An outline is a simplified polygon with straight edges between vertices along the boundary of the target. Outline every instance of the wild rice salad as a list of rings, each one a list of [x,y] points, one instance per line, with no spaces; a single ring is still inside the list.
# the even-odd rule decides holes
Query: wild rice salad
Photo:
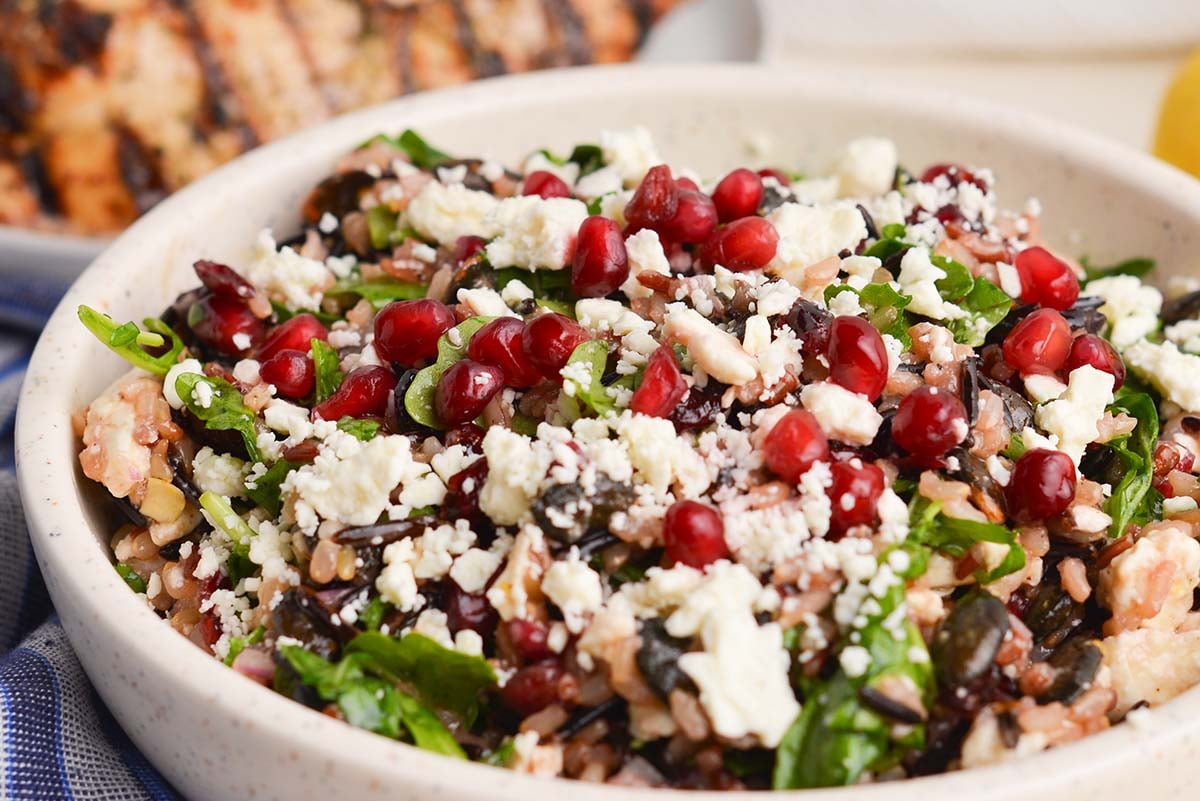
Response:
[[[815,787],[914,776],[1012,759],[1097,732],[1200,681],[1200,616],[1192,611],[1200,573],[1196,464],[1200,439],[1200,293],[1194,285],[1168,299],[1143,281],[1145,259],[1101,269],[1045,249],[1035,200],[1018,213],[997,208],[989,170],[942,164],[910,174],[887,139],[853,140],[823,178],[740,168],[714,182],[664,165],[646,131],[610,132],[564,156],[538,150],[515,172],[491,160],[450,158],[412,132],[375,138],[347,156],[304,202],[302,232],[280,243],[266,230],[243,263],[196,262],[200,286],[139,327],[81,306],[83,324],[134,365],[79,416],[84,474],[105,486],[125,520],[111,538],[118,572],[175,629],[243,674],[325,714],[426,749],[531,773],[629,785],[719,789]]]

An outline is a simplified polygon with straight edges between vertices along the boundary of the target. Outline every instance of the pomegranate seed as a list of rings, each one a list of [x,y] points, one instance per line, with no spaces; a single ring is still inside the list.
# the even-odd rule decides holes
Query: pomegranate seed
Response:
[[[919,178],[922,183],[932,183],[939,177],[944,175],[952,186],[957,186],[961,183],[971,183],[986,192],[989,186],[969,170],[959,165],[953,164],[935,164],[926,169]]]
[[[526,323],[522,336],[522,347],[527,357],[546,377],[556,380],[560,379],[559,372],[566,364],[575,348],[580,344],[590,339],[587,330],[563,314],[549,313],[540,316]]]
[[[780,169],[774,168],[764,168],[757,171],[757,175],[761,178],[771,178],[778,182],[780,185],[786,187],[791,185],[791,179],[787,173]]]
[[[189,310],[187,322],[191,330],[201,342],[223,354],[233,356],[243,356],[261,341],[265,333],[265,325],[239,300],[234,300],[222,295],[213,294],[194,303]]]
[[[641,383],[632,395],[629,407],[633,412],[650,416],[665,418],[672,412],[686,393],[688,388],[677,362],[673,349],[668,345],[662,345],[650,356]]]
[[[620,228],[614,220],[600,216],[589,216],[580,226],[571,271],[571,287],[581,297],[603,297],[617,290],[629,275],[628,257]]]
[[[674,180],[675,181],[677,188],[681,190],[688,190],[697,192],[701,191],[699,186],[692,179],[682,176]]]
[[[1020,252],[1016,257],[1015,264],[1022,287],[1022,299],[1027,302],[1062,311],[1070,308],[1078,299],[1080,291],[1078,279],[1069,265],[1055,257],[1047,250],[1041,247],[1032,247]]]
[[[359,367],[347,374],[339,388],[328,398],[312,408],[314,416],[326,420],[336,421],[346,416],[357,418],[370,416],[382,417],[386,413],[389,394],[396,386],[397,379],[390,370],[381,366],[374,365]]]
[[[631,198],[625,209],[626,220],[632,228],[649,228],[656,229],[675,215],[678,205],[678,188],[671,176],[670,168],[665,165],[658,165],[649,170]]]
[[[204,286],[213,293],[232,300],[248,300],[257,296],[257,291],[254,286],[247,281],[229,266],[208,260],[201,260],[194,263],[193,267],[196,274]]]
[[[832,314],[825,309],[807,300],[800,299],[793,306],[787,315],[787,322],[800,340],[800,350],[806,359],[814,359],[827,353],[833,319]]]
[[[1114,376],[1114,392],[1124,384],[1126,376],[1126,367],[1122,359],[1111,345],[1101,337],[1093,334],[1084,334],[1075,338],[1063,369],[1068,373],[1081,366],[1086,364]]]
[[[1069,325],[1060,313],[1053,309],[1044,308],[1035,311],[1019,322],[1005,338],[1002,346],[1004,361],[1011,367],[1021,373],[1053,373],[1063,366],[1069,355],[1072,345]]]
[[[553,652],[550,648],[548,642],[549,633],[547,627],[539,622],[520,619],[512,619],[508,625],[509,637],[518,653],[528,662],[536,662],[553,657]]]
[[[282,350],[294,350],[307,353],[310,349],[312,339],[327,340],[328,332],[324,325],[312,314],[301,313],[271,329],[255,354],[259,360],[268,360]]]
[[[797,483],[813,464],[829,459],[828,439],[814,415],[805,410],[796,409],[786,413],[767,434],[762,446],[764,462],[771,471],[790,483]]]
[[[716,229],[718,221],[717,211],[712,199],[698,190],[681,188],[678,194],[677,210],[671,218],[661,226],[661,232],[667,240],[684,243],[698,243],[703,241]]]
[[[494,609],[483,593],[474,594],[468,593],[461,589],[455,581],[451,580],[444,583],[441,598],[441,607],[447,614],[447,626],[453,635],[462,630],[471,630],[486,638],[492,635],[498,623],[498,618]]]
[[[547,171],[538,170],[530,173],[525,177],[521,195],[531,196],[535,195],[546,199],[560,197],[570,197],[571,189],[561,178]]]
[[[939,457],[964,440],[969,430],[966,411],[962,403],[955,394],[924,384],[902,399],[897,409],[892,426],[892,434],[895,441],[908,452],[919,457],[934,458]]]
[[[468,345],[468,355],[476,361],[498,367],[503,371],[506,386],[521,388],[531,387],[541,380],[541,374],[522,349],[522,336],[526,326],[523,320],[512,317],[500,317],[486,324],[472,336]]]
[[[1076,487],[1076,470],[1071,458],[1061,451],[1045,449],[1036,449],[1025,452],[1015,463],[1005,494],[1009,516],[1021,524],[1042,521],[1064,512],[1074,499]]]
[[[766,266],[775,255],[779,239],[778,233],[771,222],[762,217],[745,217],[734,221],[714,232],[700,245],[699,254],[703,262],[709,265],[719,265],[736,272],[760,269]]]
[[[464,358],[452,365],[440,378],[435,391],[435,411],[440,422],[448,428],[476,419],[503,385],[504,375],[500,368]]]
[[[469,235],[465,235],[457,238],[453,258],[457,264],[461,264],[465,262],[470,258],[483,251],[486,245],[486,241],[482,237]]]
[[[720,514],[710,506],[696,501],[684,500],[675,502],[668,510],[664,519],[663,538],[668,559],[673,563],[680,563],[696,568],[701,568],[730,554],[724,536],[724,526]]]
[[[760,206],[763,194],[762,178],[757,174],[745,168],[739,168],[726,175],[717,185],[713,192],[712,198],[717,210],[720,222],[727,223],[740,218],[754,215]]]
[[[500,691],[501,698],[508,706],[523,716],[528,716],[559,700],[558,688],[565,671],[558,661],[548,660],[520,668],[511,676]]]
[[[277,352],[261,364],[260,373],[262,380],[275,386],[279,395],[294,399],[307,397],[312,391],[315,383],[315,370],[312,362],[306,352],[292,349],[285,349]]]
[[[374,325],[375,338],[374,346],[381,359],[408,367],[412,367],[437,356],[437,339],[455,324],[455,316],[445,305],[434,299],[392,301],[378,313]]]
[[[844,532],[854,526],[872,524],[876,518],[877,502],[885,487],[885,477],[879,466],[856,458],[844,461],[836,461],[831,465],[832,483],[828,490],[832,508],[831,527],[838,532]]]
[[[881,336],[872,324],[862,318],[854,316],[840,316],[833,319],[829,329],[828,358],[830,365],[830,379],[835,383],[849,390],[866,396],[869,400],[874,401],[881,395],[889,376],[887,351]]]

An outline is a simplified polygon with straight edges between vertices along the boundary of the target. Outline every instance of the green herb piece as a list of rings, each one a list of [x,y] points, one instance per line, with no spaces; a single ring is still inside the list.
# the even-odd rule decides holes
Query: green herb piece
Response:
[[[1000,453],[1010,459],[1015,460],[1021,457],[1028,450],[1020,433],[1011,433],[1009,445]]]
[[[568,398],[581,403],[594,412],[597,416],[602,417],[616,410],[615,399],[608,394],[607,387],[601,382],[607,368],[608,352],[607,341],[598,339],[584,342],[577,346],[569,358],[564,371],[571,376],[579,367],[572,368],[572,365],[585,365],[589,381],[585,386],[574,378],[567,377],[563,378],[563,392]]]
[[[605,195],[601,195],[593,198],[587,202],[587,211],[590,216],[600,215],[602,212]]]
[[[414,166],[424,169],[431,169],[453,160],[451,156],[430,145],[419,135],[411,129],[405,129],[398,138],[391,140],[393,144],[406,153]]]
[[[417,746],[423,749],[449,756],[466,759],[465,753],[435,713],[411,696],[397,691],[396,695],[404,722]]]
[[[200,497],[199,502],[201,506],[208,514],[211,523],[225,533],[234,544],[243,548],[248,548],[250,540],[255,536],[254,532],[241,516],[240,517],[226,498],[211,491],[205,491]]]
[[[364,442],[371,440],[376,436],[380,428],[379,420],[361,419],[344,416],[337,423],[338,429],[353,436],[357,439]]]
[[[1081,257],[1080,262],[1085,271],[1085,282],[1116,275],[1131,275],[1137,277],[1143,277],[1152,271],[1156,265],[1155,259],[1147,258],[1135,258],[1107,266],[1093,266],[1087,257]]]
[[[951,321],[948,326],[954,335],[955,342],[976,347],[983,345],[990,330],[1006,317],[1012,306],[1013,301],[1004,291],[986,279],[980,278],[974,280],[973,288],[959,301],[959,305],[969,313],[968,317]]]
[[[946,273],[945,277],[937,280],[935,285],[943,299],[953,302],[958,302],[973,290],[974,280],[969,269],[960,263],[952,259],[936,255],[931,256],[932,263]]]
[[[359,614],[357,622],[361,624],[365,631],[379,631],[389,606],[383,599],[377,596],[372,598]]]
[[[265,635],[265,627],[261,625],[256,628],[248,635],[234,637],[230,639],[228,652],[224,660],[224,664],[231,667],[237,657],[248,645],[259,644],[263,639]]]
[[[867,313],[867,318],[881,334],[887,334],[899,340],[907,350],[911,345],[911,339],[907,332],[912,323],[909,314],[903,310],[911,301],[910,297],[899,292],[888,283],[871,283],[859,290],[845,284],[828,286],[824,293],[827,304],[833,297],[844,292],[852,292],[858,295],[860,304]]]
[[[489,765],[496,767],[505,767],[511,761],[515,747],[513,738],[507,736],[495,750],[486,753],[482,756],[481,761]]]
[[[146,592],[147,587],[146,583],[136,572],[132,567],[124,563],[116,563],[114,566],[116,571],[128,586],[136,593],[142,593]]]
[[[1111,497],[1106,501],[1105,510],[1113,520],[1109,535],[1116,538],[1122,535],[1129,523],[1148,517],[1148,507],[1155,500],[1152,493],[1153,471],[1153,456],[1159,429],[1159,419],[1154,401],[1148,394],[1134,390],[1127,385],[1117,392],[1115,400],[1109,409],[1114,415],[1123,412],[1137,421],[1134,430],[1127,437],[1108,443],[1117,453],[1126,469],[1124,475],[1113,489]]]
[[[118,324],[109,316],[85,305],[80,305],[77,310],[78,317],[88,330],[115,353],[133,365],[156,375],[163,376],[175,365],[184,347],[182,342],[164,321],[154,318],[146,318],[143,322],[145,332],[132,322]],[[164,354],[154,356],[145,351],[143,347],[164,347],[169,341],[170,346]]]
[[[884,261],[912,247],[912,245],[904,240],[906,229],[903,224],[893,223],[884,226],[880,233],[880,238],[863,252],[864,256],[874,257]]]
[[[176,379],[175,387],[178,395],[190,412],[210,430],[233,430],[240,434],[251,463],[263,460],[257,444],[256,414],[246,406],[242,396],[232,384],[218,377],[211,377],[193,373],[182,373]]]
[[[467,319],[441,336],[438,342],[438,357],[436,361],[418,372],[405,394],[405,407],[410,416],[421,425],[440,430],[444,428],[438,420],[434,407],[434,399],[438,382],[448,368],[466,356],[469,341],[475,333],[493,318],[477,316]]]
[[[531,437],[536,436],[537,428],[539,424],[539,420],[517,411],[510,422],[510,428],[516,433]]]
[[[341,279],[329,290],[328,295],[347,294],[356,295],[368,301],[378,308],[396,300],[420,299],[426,296],[428,289],[425,284],[381,279],[373,281],[364,281],[353,279]]]
[[[272,518],[278,517],[282,509],[281,490],[281,485],[289,473],[300,465],[286,460],[278,460],[265,473],[254,480],[254,488],[247,487],[246,492],[247,497],[258,506],[267,511]]]
[[[336,350],[326,342],[317,338],[313,338],[310,343],[310,355],[314,364],[315,380],[314,398],[316,403],[323,401],[332,395],[340,386],[344,377],[340,369],[340,361]]]
[[[275,319],[279,323],[286,322],[301,313],[308,313],[314,316],[327,327],[342,318],[338,315],[325,312],[318,309],[312,310],[292,310],[278,301],[272,300],[271,304]]]
[[[369,238],[372,246],[376,250],[383,250],[393,244],[393,236],[397,231],[398,214],[383,204],[371,207],[366,213]]]
[[[987,542],[1008,546],[1007,554],[1000,564],[990,571],[979,568],[975,573],[975,580],[982,585],[989,584],[1024,567],[1026,560],[1025,552],[1018,541],[1016,532],[998,524],[954,518],[941,513],[941,505],[919,496],[910,504],[910,531],[908,542],[926,546],[955,558],[962,558],[976,543]]]
[[[601,148],[594,144],[580,144],[575,146],[567,161],[579,165],[581,177],[589,174],[605,166],[605,162]]]

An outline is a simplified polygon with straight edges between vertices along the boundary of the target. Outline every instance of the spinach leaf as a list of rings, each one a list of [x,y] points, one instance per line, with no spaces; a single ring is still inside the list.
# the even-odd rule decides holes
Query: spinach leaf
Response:
[[[1085,282],[1116,275],[1130,275],[1142,278],[1155,268],[1156,264],[1155,259],[1145,258],[1135,258],[1107,266],[1094,266],[1090,262],[1086,256],[1079,260],[1085,271]]]
[[[601,382],[607,368],[608,350],[607,342],[603,340],[590,340],[577,346],[569,358],[564,370],[567,376],[572,376],[577,372],[587,372],[587,384],[574,377],[563,377],[563,392],[568,398],[583,404],[601,418],[616,409],[615,399],[607,393],[607,387]]]
[[[246,496],[257,505],[265,510],[274,518],[279,516],[282,506],[280,486],[288,474],[300,465],[286,460],[278,460],[265,473],[254,480],[255,487],[251,488],[247,485]]]
[[[394,690],[405,724],[418,747],[441,754],[465,759],[466,755],[437,715],[411,696]]]
[[[972,288],[959,302],[961,307],[969,313],[968,317],[951,321],[948,326],[954,335],[955,342],[976,347],[983,345],[989,331],[1006,317],[1014,302],[1002,289],[986,279],[979,278],[974,280]]]
[[[1111,537],[1120,537],[1129,523],[1147,514],[1147,506],[1155,500],[1151,490],[1153,478],[1153,455],[1159,430],[1159,419],[1154,401],[1148,394],[1123,386],[1116,394],[1115,400],[1109,410],[1115,414],[1123,412],[1137,420],[1136,426],[1128,437],[1108,443],[1115,450],[1125,466],[1125,474],[1115,487],[1105,506],[1105,511],[1114,519],[1109,533]]]
[[[375,632],[365,632],[354,638],[346,647],[348,655],[365,654],[390,674],[412,686],[423,702],[435,708],[453,712],[468,728],[473,724],[478,713],[481,693],[496,684],[496,674],[485,659],[446,648],[424,635],[410,633],[398,639]]]
[[[230,638],[228,652],[224,660],[224,664],[231,667],[238,655],[249,645],[257,644],[261,642],[265,635],[265,627],[261,625],[256,628],[248,635],[234,637]]]
[[[424,284],[381,279],[372,281],[363,281],[355,279],[341,279],[326,294],[353,294],[367,300],[378,308],[394,300],[420,299],[426,296],[427,288]]]
[[[114,566],[116,571],[127,585],[136,593],[142,593],[146,592],[147,587],[146,583],[136,572],[132,567],[124,563],[116,563]]]
[[[880,238],[864,251],[862,255],[877,258],[884,261],[912,247],[912,245],[903,240],[906,234],[906,228],[903,224],[893,223],[884,226],[880,233]]]
[[[946,273],[945,277],[937,280],[935,285],[943,299],[953,302],[957,302],[963,298],[973,289],[974,280],[968,268],[955,260],[934,254],[931,258],[932,263]]]
[[[388,610],[388,603],[384,601],[379,596],[372,598],[358,616],[358,621],[366,631],[378,631],[382,625],[383,619]]]
[[[380,425],[379,421],[368,419],[360,419],[344,416],[337,423],[338,429],[353,436],[357,439],[364,442],[371,440],[377,435]]]
[[[218,377],[210,377],[194,373],[182,373],[176,379],[176,392],[189,411],[210,430],[233,430],[240,434],[251,462],[262,461],[262,455],[257,444],[256,414],[246,406],[242,396],[232,384]]]
[[[333,394],[340,386],[344,377],[340,370],[340,364],[337,352],[333,347],[323,340],[312,338],[310,345],[310,354],[313,362],[315,374],[315,402],[319,403]]]
[[[157,318],[147,318],[142,322],[147,330],[143,331],[133,321],[118,325],[110,316],[84,305],[80,305],[77,310],[78,317],[88,330],[115,353],[133,365],[156,375],[163,376],[176,364],[184,345],[167,324]],[[154,356],[146,351],[145,347],[160,348],[169,344],[170,348],[160,355]]]
[[[860,304],[867,313],[867,318],[881,334],[888,334],[901,342],[907,350],[911,345],[911,338],[907,332],[912,323],[911,319],[904,309],[911,301],[910,297],[899,292],[888,283],[870,283],[858,291],[848,285],[831,285],[825,289],[825,298],[827,303],[838,294],[845,292],[855,292],[859,297]]]
[[[942,514],[940,503],[932,502],[918,495],[910,506],[910,526],[909,543],[922,545],[955,558],[962,558],[976,543],[985,542],[1006,545],[1008,550],[1004,559],[993,569],[989,571],[980,568],[974,573],[978,584],[985,585],[1023,568],[1026,562],[1025,552],[1018,542],[1016,532],[998,524],[961,519]]]
[[[367,224],[370,243],[375,250],[382,250],[395,243],[392,236],[397,233],[397,226],[399,215],[386,206],[381,204],[372,207],[366,213]]]
[[[567,161],[579,165],[581,178],[605,166],[605,162],[601,148],[594,144],[580,144],[575,146]]]
[[[397,139],[393,140],[393,144],[406,153],[414,166],[425,169],[432,169],[449,161],[453,160],[451,156],[430,145],[419,135],[411,129],[405,129]]]
[[[404,400],[406,410],[415,421],[430,428],[442,430],[444,426],[438,421],[434,406],[434,398],[438,381],[448,368],[466,356],[469,341],[475,333],[493,318],[478,316],[467,319],[441,336],[438,342],[438,357],[435,362],[419,371],[406,392]]]

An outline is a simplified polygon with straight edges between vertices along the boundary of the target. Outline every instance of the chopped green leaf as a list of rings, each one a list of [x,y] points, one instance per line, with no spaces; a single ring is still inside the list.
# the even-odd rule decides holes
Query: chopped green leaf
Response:
[[[233,430],[240,434],[251,462],[262,461],[262,456],[257,444],[256,414],[246,405],[242,396],[233,385],[221,378],[205,376],[195,373],[182,373],[176,379],[176,392],[189,411],[210,430]]]
[[[911,345],[911,339],[907,332],[912,323],[909,314],[903,310],[911,301],[910,297],[899,292],[888,283],[870,283],[858,291],[848,285],[832,285],[826,288],[825,297],[827,302],[841,292],[855,292],[859,297],[860,304],[867,313],[868,320],[883,334],[888,334],[901,342],[907,350]]]
[[[960,302],[960,306],[969,313],[968,317],[951,321],[948,327],[953,333],[956,342],[976,347],[983,345],[987,335],[993,327],[1006,317],[1012,306],[1013,301],[1004,291],[986,279],[979,278],[974,281],[973,287]]]
[[[411,632],[398,640],[376,632],[365,632],[354,638],[346,647],[348,654],[365,654],[389,673],[412,686],[423,702],[435,708],[452,712],[469,727],[478,715],[480,694],[497,683],[496,674],[485,659],[446,648],[424,635]]]
[[[282,509],[281,492],[280,486],[288,474],[299,465],[285,460],[278,460],[265,473],[254,480],[255,487],[251,488],[247,486],[246,493],[247,497],[257,505],[267,511],[271,517],[278,517]]]
[[[377,250],[383,250],[393,244],[393,236],[397,231],[397,224],[399,216],[396,212],[384,205],[380,204],[369,209],[366,213],[369,237],[372,247]]]
[[[463,759],[467,756],[437,715],[411,696],[397,691],[395,695],[405,724],[418,747],[437,753]]]
[[[968,268],[955,260],[934,254],[931,258],[932,263],[946,273],[945,277],[939,279],[934,283],[943,299],[953,302],[957,302],[963,298],[973,289],[974,280]]]
[[[378,308],[396,300],[420,299],[426,296],[428,289],[425,284],[382,279],[371,281],[364,281],[352,279],[342,279],[334,284],[327,294],[353,294],[367,300]]]
[[[598,416],[602,417],[616,410],[615,399],[607,393],[608,387],[601,382],[607,368],[608,346],[605,340],[596,339],[587,341],[577,346],[569,358],[564,370],[563,393],[583,404]],[[576,372],[588,374],[586,384],[574,377]]]
[[[1016,532],[998,524],[955,518],[942,514],[940,504],[918,496],[910,506],[911,528],[908,542],[924,545],[955,558],[962,558],[976,543],[987,542],[1008,546],[1007,554],[1000,564],[989,571],[982,568],[976,571],[975,577],[979,584],[984,585],[991,583],[1024,567],[1026,560],[1025,552],[1018,541]]]
[[[493,751],[488,752],[483,755],[481,761],[495,767],[506,767],[512,758],[514,751],[514,740],[510,737],[506,737],[497,748]]]
[[[1125,473],[1106,502],[1105,510],[1113,520],[1109,536],[1120,537],[1128,524],[1146,515],[1147,505],[1155,501],[1151,491],[1153,479],[1153,456],[1159,430],[1159,419],[1154,401],[1147,393],[1137,391],[1126,385],[1119,390],[1109,410],[1115,414],[1123,412],[1136,420],[1136,426],[1128,438],[1107,443],[1115,449],[1125,468]]]
[[[1009,445],[1000,453],[1010,459],[1015,460],[1019,458],[1026,452],[1027,448],[1020,433],[1011,433]]]
[[[377,596],[372,598],[358,616],[358,621],[366,631],[378,631],[382,625],[383,619],[388,610],[388,604]]]
[[[368,419],[360,419],[344,416],[337,423],[338,429],[353,436],[357,439],[364,442],[371,440],[376,436],[380,428],[380,421]]]
[[[471,336],[493,318],[476,316],[469,318],[442,335],[438,342],[438,357],[436,361],[418,372],[405,394],[405,408],[413,420],[428,427],[440,430],[444,428],[437,419],[434,407],[434,398],[438,381],[448,368],[465,357]]]
[[[1146,258],[1135,258],[1107,266],[1100,267],[1092,265],[1087,257],[1082,257],[1079,262],[1085,271],[1085,282],[1116,275],[1130,275],[1138,277],[1143,277],[1152,271],[1156,265],[1155,259]]]
[[[567,161],[579,165],[581,177],[589,174],[605,166],[605,162],[601,148],[594,144],[580,144],[575,146]]]
[[[249,645],[257,644],[261,642],[265,635],[265,627],[261,625],[252,631],[249,635],[232,637],[229,642],[229,649],[224,661],[227,666],[231,666],[239,654]]]
[[[116,571],[130,588],[137,593],[144,593],[147,588],[146,582],[140,577],[132,567],[124,563],[118,563],[114,565]]]
[[[242,517],[235,511],[230,503],[226,498],[211,491],[205,491],[200,497],[199,501],[200,505],[208,514],[211,523],[225,533],[234,544],[243,548],[248,548],[250,540],[255,536],[254,532]]]
[[[184,347],[182,342],[164,321],[149,317],[142,322],[147,331],[140,330],[132,321],[118,325],[111,317],[85,305],[80,305],[76,311],[80,320],[102,343],[133,365],[159,376],[164,376],[176,363]],[[142,347],[163,347],[169,340],[170,346],[166,352],[154,357]]]
[[[906,229],[903,224],[894,223],[885,225],[880,233],[880,238],[863,252],[864,256],[874,257],[884,261],[905,250],[909,249],[912,245],[904,240]]]
[[[337,352],[333,347],[323,340],[312,338],[310,345],[310,352],[314,367],[315,375],[315,400],[318,404],[332,395],[340,386],[344,377],[340,369],[340,364]]]
[[[453,160],[451,156],[428,144],[421,136],[411,129],[406,129],[395,141],[396,145],[408,155],[413,165],[425,169],[432,169],[449,161]]]

